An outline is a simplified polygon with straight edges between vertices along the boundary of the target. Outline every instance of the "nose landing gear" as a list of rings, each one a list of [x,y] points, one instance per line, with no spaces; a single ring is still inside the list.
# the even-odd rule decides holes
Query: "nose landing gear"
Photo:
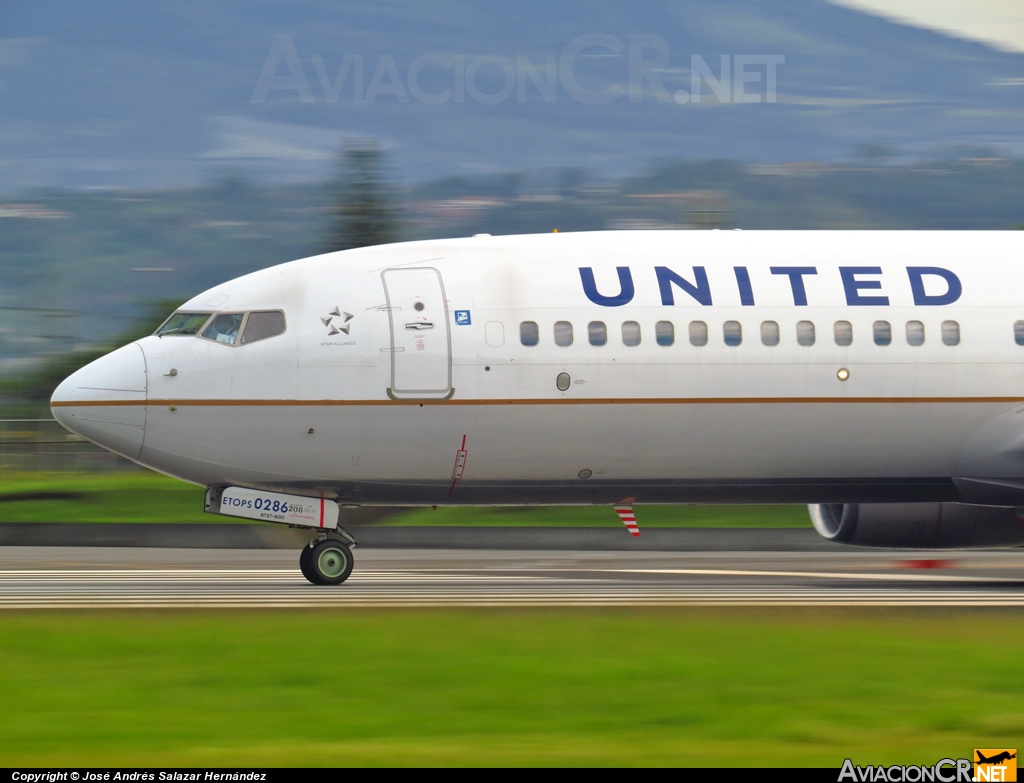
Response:
[[[314,585],[339,585],[347,579],[352,572],[354,561],[350,547],[347,543],[336,538],[326,537],[312,540],[300,553],[299,564],[303,576]]]

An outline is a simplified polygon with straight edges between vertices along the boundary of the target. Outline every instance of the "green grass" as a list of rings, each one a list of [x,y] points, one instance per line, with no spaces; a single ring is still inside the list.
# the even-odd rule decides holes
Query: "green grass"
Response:
[[[6,475],[0,478],[0,522],[131,522],[206,523],[222,521],[231,522],[231,518],[205,514],[203,510],[205,489],[149,471],[126,471],[96,474],[54,473]],[[50,496],[37,499],[4,500],[13,495]]]
[[[435,510],[425,508],[406,511],[384,520],[383,525],[501,526],[623,526],[611,506],[596,505],[591,506],[537,507],[439,507]],[[738,527],[751,528],[811,527],[811,523],[806,505],[723,505],[715,506],[695,505],[665,506],[640,504],[635,509],[639,527]]]
[[[121,522],[226,523],[250,521],[203,513],[204,489],[156,473],[131,471],[96,474],[55,473],[11,474],[0,477],[0,522]],[[621,526],[610,506],[596,506],[542,507],[467,507],[410,509],[387,518],[383,523],[393,525],[504,526]],[[798,505],[652,506],[638,505],[636,511],[640,527],[809,527],[810,523],[806,507]],[[38,496],[32,499],[8,499],[27,495]]]
[[[806,765],[838,767],[847,755],[859,764],[932,763],[943,757],[967,756],[973,747],[1017,747],[1024,730],[1022,647],[1024,623],[1017,610],[802,610],[796,609],[448,610],[0,613],[0,766],[305,765]]]

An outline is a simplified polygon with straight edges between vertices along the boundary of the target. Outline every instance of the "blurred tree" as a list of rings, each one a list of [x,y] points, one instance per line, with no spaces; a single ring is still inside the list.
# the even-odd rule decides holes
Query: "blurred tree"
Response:
[[[397,236],[394,203],[394,188],[386,156],[376,141],[368,139],[346,140],[341,153],[338,179],[332,185],[331,225],[329,238],[325,252],[329,252],[388,243],[396,240]]]
[[[587,173],[585,169],[578,167],[564,168],[559,174],[557,192],[563,198],[578,198],[581,187],[585,184]]]

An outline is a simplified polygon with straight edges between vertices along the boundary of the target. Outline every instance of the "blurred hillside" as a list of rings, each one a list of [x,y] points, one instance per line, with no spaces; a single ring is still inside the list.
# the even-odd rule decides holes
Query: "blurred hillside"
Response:
[[[922,158],[943,147],[984,144],[1011,155],[1024,156],[1024,56],[816,0],[655,0],[646,3],[524,0],[513,4],[485,4],[461,0],[351,4],[323,0],[148,3],[6,0],[0,34],[0,190],[9,196],[29,186],[106,186],[161,187],[195,185],[219,167],[233,166],[258,179],[282,182],[324,180],[342,137],[380,137],[410,181],[467,173],[585,167],[601,177],[624,176],[660,158],[730,159],[759,163],[805,160],[848,162],[859,144],[886,145],[898,162]],[[747,85],[761,102],[741,103],[726,86],[724,101],[706,92],[699,104],[693,98],[693,58],[699,56],[718,80],[724,55],[734,77],[744,54],[784,57],[777,70],[777,101],[767,103],[765,68],[752,69],[758,80]],[[584,91],[616,90],[611,101],[590,103],[576,98],[562,66]],[[290,87],[256,90],[267,63]],[[630,79],[631,63],[648,62],[655,79]],[[287,45],[292,64],[270,56],[278,35]],[[420,57],[449,58],[424,65],[414,85],[409,69]],[[574,42],[595,33],[606,42],[573,51]],[[529,73],[555,88],[545,97]],[[652,45],[630,55],[631,42]],[[503,90],[510,71],[516,89]]]

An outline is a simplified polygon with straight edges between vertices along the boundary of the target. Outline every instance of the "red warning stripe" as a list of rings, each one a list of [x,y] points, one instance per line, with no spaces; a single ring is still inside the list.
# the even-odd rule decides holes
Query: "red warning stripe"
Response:
[[[629,505],[615,505],[614,509],[632,536],[637,537],[640,533],[632,507]]]

